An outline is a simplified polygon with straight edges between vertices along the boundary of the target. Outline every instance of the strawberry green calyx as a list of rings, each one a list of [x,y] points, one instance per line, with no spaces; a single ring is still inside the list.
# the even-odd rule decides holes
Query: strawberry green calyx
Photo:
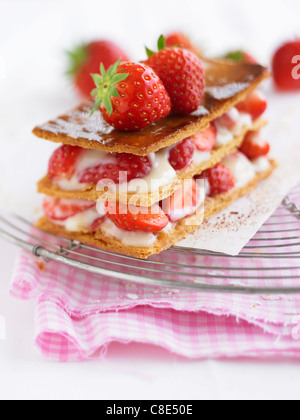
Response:
[[[103,104],[104,107],[109,115],[111,116],[113,109],[111,101],[111,97],[121,97],[116,87],[117,84],[127,79],[130,74],[121,73],[117,73],[118,68],[121,61],[120,58],[114,65],[109,68],[106,73],[103,63],[101,63],[100,68],[100,74],[93,74],[91,75],[95,83],[96,87],[91,93],[92,96],[95,96],[95,105],[92,110],[91,115]]]
[[[162,35],[161,35],[158,40],[157,47],[159,52],[166,48],[166,41],[164,36]],[[146,47],[145,46],[148,58],[152,57],[155,53],[155,52]]]
[[[233,51],[228,53],[224,58],[230,60],[240,62],[238,61],[243,61],[244,57],[244,52],[241,50],[236,50],[238,51]]]
[[[75,76],[78,72],[86,62],[88,58],[88,54],[87,45],[83,44],[80,44],[71,51],[66,51],[67,56],[68,54],[69,62],[69,66],[67,71],[66,74],[70,76]]]

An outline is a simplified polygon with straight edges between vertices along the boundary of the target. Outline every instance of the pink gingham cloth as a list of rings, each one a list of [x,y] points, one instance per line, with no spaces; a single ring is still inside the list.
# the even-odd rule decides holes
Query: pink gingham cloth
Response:
[[[272,296],[268,295],[250,296],[165,289],[138,285],[122,281],[114,281],[109,278],[99,277],[56,263],[47,263],[42,271],[36,259],[23,251],[17,260],[11,284],[11,295],[21,299],[35,299],[37,303],[35,318],[35,344],[46,358],[62,362],[86,360],[105,356],[110,344],[114,342],[128,343],[133,342],[145,343],[160,346],[175,354],[191,359],[200,358],[217,358],[282,356],[300,357],[300,296]],[[269,269],[271,274],[286,276],[287,270],[280,272],[280,261],[276,262],[277,266],[271,260]],[[220,266],[225,265],[228,260],[220,258]],[[209,264],[207,257],[204,263]],[[261,285],[269,284],[262,281]]]

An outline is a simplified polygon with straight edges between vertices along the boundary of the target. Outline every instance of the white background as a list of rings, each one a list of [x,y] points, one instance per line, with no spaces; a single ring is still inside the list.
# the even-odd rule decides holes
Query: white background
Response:
[[[96,1],[0,0],[0,208],[21,210],[23,214],[30,215],[39,203],[34,183],[44,172],[49,153],[55,146],[34,139],[30,132],[34,125],[55,115],[74,105],[78,99],[63,76],[64,58],[62,51],[77,41],[94,37],[105,37],[117,40],[136,59],[144,59],[143,44],[152,46],[160,33],[179,28],[188,32],[209,54],[218,55],[226,49],[244,46],[267,64],[275,47],[283,40],[299,35],[300,27],[300,5],[298,0],[275,1],[263,0],[239,1],[225,0],[162,0],[140,1],[134,0]],[[112,345],[105,360],[80,364],[63,365],[46,362],[33,347],[34,303],[14,301],[8,294],[9,281],[17,249],[0,242],[0,399],[99,398],[122,399],[163,399],[275,398],[300,398],[300,365],[295,361],[186,361],[157,348],[138,345]],[[15,160],[20,162],[20,156],[25,164],[14,165]],[[6,323],[6,338],[2,329]]]

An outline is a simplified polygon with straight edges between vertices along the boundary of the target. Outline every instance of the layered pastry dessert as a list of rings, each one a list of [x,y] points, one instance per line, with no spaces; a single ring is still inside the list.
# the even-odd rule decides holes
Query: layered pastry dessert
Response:
[[[194,54],[178,48],[168,48],[161,51],[142,64],[120,64],[106,73],[102,67],[100,75],[94,77],[96,88],[94,92],[95,101],[89,101],[61,116],[35,128],[33,132],[37,137],[62,144],[50,158],[47,175],[38,183],[38,191],[46,196],[43,205],[44,217],[37,222],[37,226],[46,231],[109,250],[144,259],[166,250],[199,228],[203,221],[224,209],[254,188],[272,173],[277,163],[268,157],[270,149],[269,143],[262,138],[261,129],[268,123],[262,118],[268,103],[258,90],[259,85],[269,76],[267,70],[259,65],[198,58],[196,64]],[[111,105],[103,93],[103,86],[108,88],[111,94]],[[197,99],[197,94],[201,99],[193,110],[193,104]],[[111,87],[107,74],[116,82]],[[170,65],[163,64],[161,72],[159,66],[162,62]],[[140,89],[145,82],[144,91],[134,89]],[[122,119],[125,111],[127,120]]]

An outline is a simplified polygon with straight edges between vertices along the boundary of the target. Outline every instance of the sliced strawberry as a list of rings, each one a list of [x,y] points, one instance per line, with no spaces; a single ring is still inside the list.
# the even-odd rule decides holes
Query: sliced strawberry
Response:
[[[187,138],[180,143],[178,144],[170,150],[169,157],[169,162],[174,169],[176,170],[180,170],[187,167],[192,161],[194,152],[195,150],[195,146],[193,141],[191,138]]]
[[[191,138],[193,141],[198,151],[208,152],[211,151],[214,147],[216,143],[217,134],[217,130],[215,124],[211,123],[209,128],[203,131],[192,137]]]
[[[109,163],[101,164],[95,167],[88,168],[82,172],[79,176],[79,182],[87,184],[95,183],[96,184],[100,181],[106,179],[111,180],[117,184],[124,182],[126,177],[121,176],[120,172],[127,172],[127,181],[129,182],[133,179],[142,178],[146,176],[150,173],[152,166],[151,160],[147,157],[136,156],[129,154],[122,153],[115,155],[116,163]]]
[[[268,103],[264,96],[260,93],[258,92],[254,92],[249,95],[245,100],[241,102],[237,105],[237,109],[241,112],[247,113],[251,115],[253,119],[254,120],[258,119],[266,111]]]
[[[236,108],[232,108],[231,110],[215,120],[216,124],[229,130],[233,129],[236,126],[238,122],[239,117],[239,113]]]
[[[97,218],[93,223],[91,226],[91,230],[94,231],[94,232],[98,230],[99,228],[103,223],[105,219],[105,216],[104,216]]]
[[[107,215],[118,228],[128,231],[153,233],[158,232],[162,230],[167,226],[169,222],[168,218],[158,206],[154,206],[149,208],[143,207],[136,207],[132,205],[128,206],[124,204],[110,202],[106,204]]]
[[[197,209],[200,205],[202,200],[200,188],[198,186],[195,180],[191,179],[191,180],[185,182],[183,188],[176,191],[171,197],[167,198],[162,201],[162,207],[163,211],[167,214],[171,222],[175,222],[182,219],[187,216],[192,215]]]
[[[63,145],[55,151],[50,159],[49,163],[48,172],[48,176],[50,179],[59,178],[71,178],[75,171],[76,163],[83,152],[82,148],[76,146]]]
[[[213,197],[213,196],[227,192],[234,188],[236,183],[235,177],[233,175],[226,166],[220,163],[216,166],[203,172],[203,173],[199,178],[207,179],[209,183],[210,187],[210,191],[209,196]]]
[[[268,155],[268,154],[270,150],[270,145],[266,140],[262,139],[259,132],[249,132],[246,136],[242,145],[239,150],[251,160],[264,156]]]
[[[95,206],[94,202],[83,200],[79,200],[71,199],[73,200],[45,197],[43,204],[43,209],[46,216],[53,220],[62,221],[66,220],[71,217],[75,216],[77,214],[87,210]]]

